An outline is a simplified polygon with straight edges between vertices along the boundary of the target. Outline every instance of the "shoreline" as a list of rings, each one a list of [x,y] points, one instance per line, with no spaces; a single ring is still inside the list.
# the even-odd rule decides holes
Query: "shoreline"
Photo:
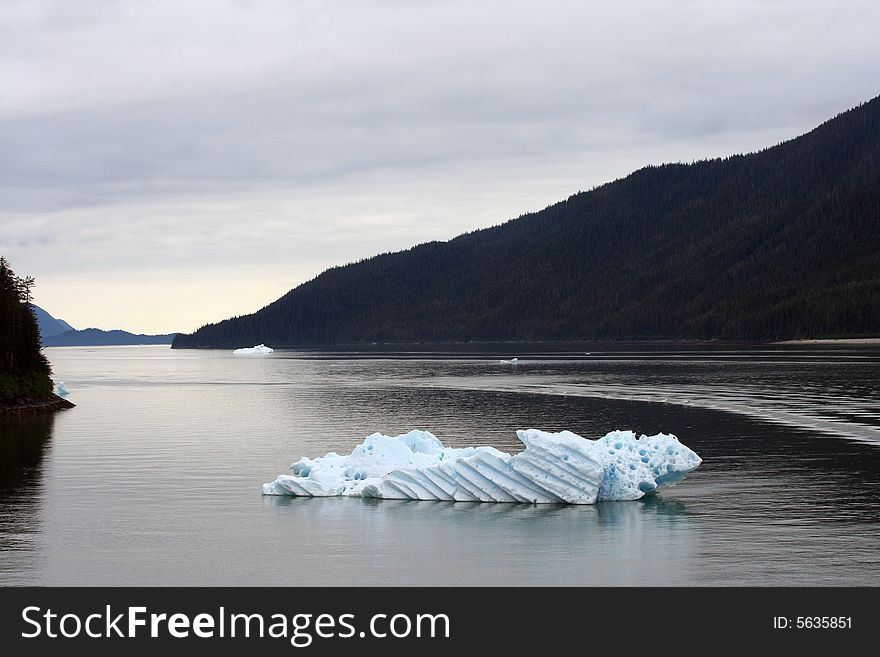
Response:
[[[50,413],[75,407],[75,404],[53,393],[48,395],[37,397],[22,398],[12,401],[6,401],[0,402],[0,419],[27,417],[37,415]]]
[[[414,352],[473,351],[505,353],[518,347],[534,349],[538,351],[580,351],[586,349],[604,351],[609,348],[616,349],[655,347],[679,347],[687,349],[701,348],[754,347],[797,345],[846,345],[859,346],[880,345],[880,337],[862,338],[832,338],[773,340],[670,339],[570,340],[522,341],[518,340],[498,341],[450,341],[343,343],[324,345],[311,344],[303,345],[277,343],[270,346],[278,350],[289,350],[309,352]],[[249,346],[245,345],[196,345],[176,346],[172,344],[170,348],[174,350],[213,350],[224,351]]]
[[[880,345],[880,338],[830,338],[826,339],[799,339],[780,341],[771,343],[781,345],[809,345],[813,344],[820,345]]]

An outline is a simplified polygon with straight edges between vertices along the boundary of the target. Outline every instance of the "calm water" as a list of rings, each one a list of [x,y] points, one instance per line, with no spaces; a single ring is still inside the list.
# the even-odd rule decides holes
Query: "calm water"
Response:
[[[880,584],[880,352],[876,349],[802,348],[528,354],[521,352],[519,365],[500,364],[501,355],[371,356],[280,352],[266,359],[240,359],[222,351],[173,351],[165,347],[48,348],[57,378],[64,381],[77,407],[44,421],[0,425],[0,584],[95,585],[149,584],[364,585],[540,584],[611,585]],[[673,433],[704,457],[704,464],[683,483],[645,501],[600,504],[592,507],[488,505],[346,499],[284,499],[260,497],[260,488],[300,456],[348,450],[373,430],[394,435],[416,427],[431,430],[450,445],[485,444],[516,452],[515,428],[571,429],[590,438],[614,429]]]

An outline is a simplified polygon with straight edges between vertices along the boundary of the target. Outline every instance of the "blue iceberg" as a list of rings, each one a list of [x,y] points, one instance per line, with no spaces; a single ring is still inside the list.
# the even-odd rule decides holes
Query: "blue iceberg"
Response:
[[[517,436],[524,446],[523,451],[512,455],[488,446],[447,449],[430,431],[413,431],[392,438],[378,433],[369,436],[348,455],[332,453],[314,459],[302,458],[291,466],[290,472],[263,486],[263,495],[310,496],[345,496],[393,499],[465,501],[547,504],[555,503],[584,504],[614,500],[636,500],[664,486],[675,484],[701,464],[701,458],[672,435],[636,436],[632,431],[614,431],[597,440],[588,440],[569,431],[553,433],[531,429],[517,431]]]

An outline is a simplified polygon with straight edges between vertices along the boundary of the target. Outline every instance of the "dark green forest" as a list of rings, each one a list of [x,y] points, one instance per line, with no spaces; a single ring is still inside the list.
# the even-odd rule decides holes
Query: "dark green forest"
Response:
[[[379,342],[520,341],[623,339],[694,339],[759,340],[880,335],[880,97],[831,119],[805,135],[755,153],[697,162],[645,167],[628,176],[492,228],[471,232],[446,242],[433,242],[328,270],[254,314],[210,324],[189,335],[177,335],[173,347],[234,347],[263,343],[274,346],[311,346]]]
[[[41,351],[39,330],[36,317],[30,305],[33,279],[29,277],[21,278],[15,275],[5,258],[0,257],[0,402],[49,395],[52,391],[51,371],[49,363]]]

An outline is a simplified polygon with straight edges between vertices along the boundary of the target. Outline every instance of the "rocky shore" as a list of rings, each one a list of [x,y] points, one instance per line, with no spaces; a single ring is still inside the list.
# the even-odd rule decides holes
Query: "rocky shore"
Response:
[[[46,413],[51,413],[60,410],[71,408],[75,406],[72,402],[66,400],[55,394],[44,395],[46,396],[22,398],[11,401],[0,401],[0,418],[7,418],[24,417]]]

